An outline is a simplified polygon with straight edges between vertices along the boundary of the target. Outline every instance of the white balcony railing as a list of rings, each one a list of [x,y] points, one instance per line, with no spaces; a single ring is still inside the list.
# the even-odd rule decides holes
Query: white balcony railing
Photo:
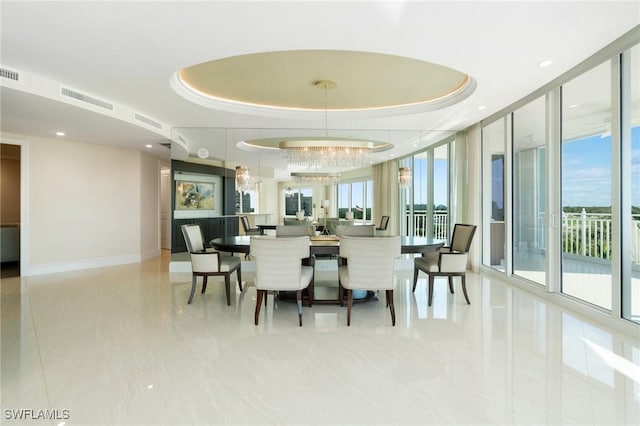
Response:
[[[429,222],[428,221],[428,217],[426,211],[413,211],[413,227],[410,226],[410,216],[407,212],[405,215],[405,228],[409,233],[411,229],[414,229],[413,236],[426,237],[427,235]],[[449,240],[449,228],[447,211],[439,211],[434,213],[432,221],[433,225],[433,237],[438,239]]]
[[[612,226],[610,214],[588,213],[584,210],[580,213],[563,213],[562,220],[562,249],[564,253],[604,260],[610,260],[612,252]],[[405,217],[406,230],[414,230],[414,236],[427,236],[428,228],[428,217],[426,211],[413,211],[413,226],[411,226],[411,215],[407,212]],[[632,263],[640,265],[640,216],[634,215],[631,224],[630,234]],[[449,233],[448,215],[446,211],[439,211],[433,214],[432,222],[434,238],[449,240]]]

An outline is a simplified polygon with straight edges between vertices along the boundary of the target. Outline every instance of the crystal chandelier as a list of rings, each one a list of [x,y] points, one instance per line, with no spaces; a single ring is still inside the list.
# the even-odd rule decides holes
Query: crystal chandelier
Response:
[[[371,152],[375,147],[373,142],[369,141],[344,138],[307,138],[305,139],[291,140],[281,141],[279,144],[282,154],[288,161],[290,165],[311,167],[315,168],[322,167],[338,166],[343,167],[360,166],[369,161]]]
[[[294,182],[298,184],[305,185],[309,184],[314,185],[314,184],[323,185],[337,184],[340,180],[340,175],[336,173],[291,173]]]
[[[369,159],[369,155],[375,147],[374,142],[363,140],[356,140],[349,138],[328,138],[328,117],[327,90],[335,88],[337,83],[330,80],[320,80],[313,82],[314,87],[324,89],[325,107],[324,111],[325,131],[324,137],[313,137],[281,141],[279,147],[283,155],[288,161],[290,165],[318,168],[331,166],[350,167],[360,166]]]

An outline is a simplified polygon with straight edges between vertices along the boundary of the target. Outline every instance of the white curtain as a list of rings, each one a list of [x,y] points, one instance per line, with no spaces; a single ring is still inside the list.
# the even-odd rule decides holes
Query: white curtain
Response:
[[[385,235],[399,235],[400,211],[398,199],[398,183],[397,179],[398,171],[398,163],[394,160],[383,163],[377,164],[372,167],[373,172],[374,198],[374,222],[379,226],[382,215],[386,215],[390,216],[389,224]]]

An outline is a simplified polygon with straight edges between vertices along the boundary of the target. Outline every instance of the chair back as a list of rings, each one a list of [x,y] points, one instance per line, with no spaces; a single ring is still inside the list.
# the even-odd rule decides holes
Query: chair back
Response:
[[[387,215],[383,215],[381,218],[380,227],[379,225],[379,230],[386,230],[388,226],[389,220],[390,217]]]
[[[401,255],[401,240],[399,236],[379,237],[362,237],[342,236],[340,240],[340,256],[346,258],[349,278],[348,288],[372,290],[379,289],[393,289],[395,285],[393,277],[395,259]]]
[[[315,236],[315,226],[311,225],[276,225],[276,237],[299,236]]]
[[[249,221],[247,216],[242,216],[240,217],[243,228],[245,232],[245,233],[249,233],[251,228],[250,227]]]
[[[252,236],[250,240],[250,253],[255,260],[256,270],[255,280],[257,289],[274,290],[298,290],[307,286],[308,282],[303,285],[301,283],[301,260],[310,256],[310,240],[308,236],[275,238],[267,236]]]
[[[200,226],[196,224],[186,224],[181,226],[181,230],[189,253],[204,251],[204,240]]]
[[[338,218],[327,218],[326,223],[327,229],[329,234],[334,235],[336,235],[338,226],[339,225],[349,223]]]
[[[452,251],[464,252],[465,253],[469,251],[472,241],[475,232],[477,227],[476,225],[460,224],[455,224],[450,247]]]
[[[340,225],[336,227],[336,236],[350,236],[371,237],[375,236],[375,225],[355,225],[349,224],[347,225]]]

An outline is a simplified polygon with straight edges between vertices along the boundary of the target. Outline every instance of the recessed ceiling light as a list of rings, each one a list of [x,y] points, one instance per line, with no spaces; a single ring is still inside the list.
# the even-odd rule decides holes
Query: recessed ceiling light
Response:
[[[580,105],[576,104],[572,104],[568,107],[571,108],[576,108]]]
[[[484,105],[482,105],[478,107],[478,110],[482,111],[482,110],[486,109],[486,106]]]
[[[57,136],[65,136],[65,132],[60,131],[56,131],[55,134]]]
[[[546,67],[552,64],[552,61],[550,60],[544,60],[537,65],[542,68],[542,67]]]
[[[145,147],[147,148],[151,148],[154,147],[150,144],[146,144]]]

